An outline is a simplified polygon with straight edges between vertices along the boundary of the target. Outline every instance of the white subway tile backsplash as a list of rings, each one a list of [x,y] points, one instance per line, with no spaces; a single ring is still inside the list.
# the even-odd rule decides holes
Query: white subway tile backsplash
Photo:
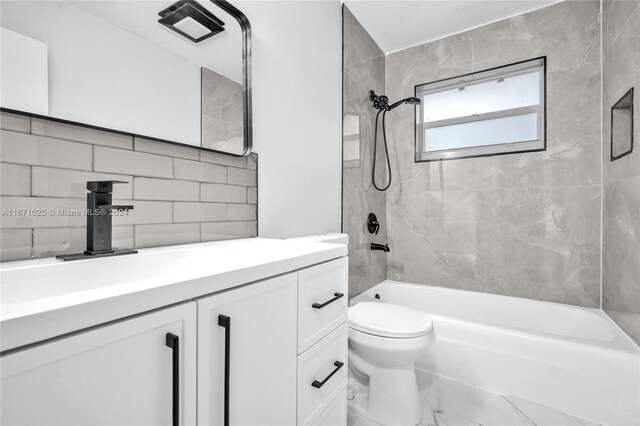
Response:
[[[249,187],[248,189],[247,187],[247,203],[252,204],[257,204],[258,198],[257,187],[251,188],[253,187]]]
[[[247,168],[247,157],[238,157],[234,156],[226,155],[220,153],[208,151],[200,151],[200,161],[222,165],[243,168]]]
[[[0,223],[1,241],[0,262],[53,256],[84,251],[86,247],[86,182],[96,180],[118,180],[129,183],[114,186],[114,205],[133,205],[134,209],[113,217],[113,246],[117,248],[138,248],[257,236],[257,155],[238,157],[121,134],[3,112],[0,116],[0,201],[3,214]]]
[[[177,223],[186,222],[202,222],[225,221],[229,220],[228,209],[228,205],[223,203],[182,202],[174,202],[174,212],[173,221]]]
[[[31,128],[30,127],[31,120],[29,116],[27,116],[5,112],[0,112],[0,129],[13,131],[18,132],[26,133],[30,133]]]
[[[247,157],[247,168],[251,170],[257,170],[257,154],[252,154],[248,156]]]
[[[228,184],[242,185],[254,187],[257,186],[257,170],[238,169],[240,168],[228,167]]]
[[[227,167],[210,163],[178,159],[174,159],[174,178],[179,179],[193,180],[195,181],[204,182],[227,183]]]
[[[7,196],[27,196],[31,195],[30,191],[31,177],[31,168],[28,166],[23,166],[1,163],[0,164],[0,195]]]
[[[251,222],[247,222],[247,236],[250,237],[258,237],[257,221],[253,221]]]
[[[79,227],[77,228],[51,228],[35,229],[33,237],[34,258],[51,257],[63,254],[77,253],[86,250],[86,227]],[[132,248],[134,245],[134,226],[113,226],[113,248]]]
[[[114,205],[133,205],[134,209],[120,215],[114,216],[112,220],[114,225],[150,224],[165,223],[171,223],[173,220],[173,203],[162,201],[150,201],[128,200],[114,199]]]
[[[246,187],[221,184],[213,184],[201,183],[201,201],[218,202],[246,203],[247,195]]]
[[[95,129],[43,119],[33,118],[31,122],[31,134],[73,141],[82,142],[95,145],[101,145],[133,150],[133,137],[129,135]]]
[[[90,145],[15,132],[2,130],[0,134],[1,141],[0,148],[0,156],[2,162],[18,164],[55,167],[68,169],[85,170],[91,170],[93,162],[93,147]]]
[[[202,241],[212,241],[237,238],[243,238],[247,237],[247,222],[212,222],[210,223],[201,223],[201,237]]]
[[[98,172],[113,173],[129,175],[168,178],[173,178],[173,158],[151,154],[103,147],[95,147],[94,158],[94,170]]]
[[[0,231],[0,261],[3,262],[27,259],[31,258],[32,242],[32,229],[26,229],[24,230],[4,230]]]
[[[229,218],[234,218],[231,220],[252,221],[257,219],[257,209],[255,205],[249,204],[228,204],[228,214]]]
[[[200,242],[200,223],[174,224],[150,225],[139,225],[135,226],[135,245],[140,248]]]
[[[1,197],[2,211],[2,218],[0,225],[1,229],[38,228],[47,227],[51,228],[56,227],[67,227],[82,226],[86,224],[86,220],[82,210],[86,208],[86,201],[78,199],[50,198],[28,197]]]
[[[59,169],[33,167],[32,175],[33,179],[32,186],[32,196],[49,197],[82,198],[86,200],[87,194],[86,184],[88,181],[109,180],[115,180],[127,182],[128,183],[114,185],[113,196],[119,198],[133,199],[133,176],[119,175]]]
[[[134,139],[134,150],[137,151],[167,156],[177,158],[182,158],[194,160],[199,160],[199,149],[166,143],[162,143],[157,141],[136,137]]]
[[[134,199],[139,200],[156,200],[179,201],[199,201],[199,196],[200,184],[197,182],[179,180],[157,179],[138,177],[134,177]]]

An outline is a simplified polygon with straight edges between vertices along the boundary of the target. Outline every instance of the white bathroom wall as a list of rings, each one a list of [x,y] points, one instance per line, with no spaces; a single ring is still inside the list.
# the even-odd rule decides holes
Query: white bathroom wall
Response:
[[[20,110],[27,110],[44,115],[48,113],[48,78],[47,55],[47,45],[35,40],[4,28],[0,28],[1,49],[0,68],[0,86],[1,90],[0,105],[5,108]]]
[[[255,151],[259,153],[259,235],[265,237],[284,237],[315,233],[340,232],[341,199],[341,6],[339,1],[258,1],[238,3],[251,22],[253,42],[253,118]]]
[[[176,55],[124,30],[91,15],[65,2],[51,1],[4,1],[0,3],[2,27],[42,42],[48,46],[49,84],[49,116],[199,146],[200,141],[200,66]],[[39,110],[27,109],[27,112],[44,113]]]

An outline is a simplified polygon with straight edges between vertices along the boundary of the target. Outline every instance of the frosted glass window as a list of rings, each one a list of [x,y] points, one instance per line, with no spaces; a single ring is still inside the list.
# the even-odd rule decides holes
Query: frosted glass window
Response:
[[[509,143],[530,141],[537,137],[537,114],[524,114],[523,115],[504,117],[431,128],[425,128],[425,151],[437,151],[464,148],[470,145],[477,146],[484,146]]]
[[[421,99],[421,103],[416,109],[416,161],[425,161],[502,154],[513,152],[536,151],[545,149],[545,119],[544,115],[545,61],[543,57],[533,60],[417,86],[415,95]]]

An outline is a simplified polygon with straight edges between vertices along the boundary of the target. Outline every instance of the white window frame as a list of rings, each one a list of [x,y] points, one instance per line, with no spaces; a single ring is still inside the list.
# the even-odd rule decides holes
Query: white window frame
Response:
[[[422,101],[416,108],[415,127],[415,162],[423,162],[498,155],[542,151],[546,150],[546,57],[540,57],[534,59],[464,75],[415,86],[415,96]],[[511,76],[529,72],[536,69],[540,70],[539,95],[539,105],[523,107],[434,121],[427,123],[423,123],[423,115],[424,95],[468,86],[499,78],[503,76]],[[515,116],[534,112],[538,114],[538,140],[524,141],[433,151],[424,151],[424,137],[425,129],[455,124],[467,123],[503,117]]]

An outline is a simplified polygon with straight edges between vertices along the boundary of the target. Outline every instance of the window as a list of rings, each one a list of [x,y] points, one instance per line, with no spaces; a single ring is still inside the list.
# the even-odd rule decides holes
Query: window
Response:
[[[416,109],[416,162],[545,150],[545,57],[532,60],[421,85],[415,87],[416,95],[422,102]]]

